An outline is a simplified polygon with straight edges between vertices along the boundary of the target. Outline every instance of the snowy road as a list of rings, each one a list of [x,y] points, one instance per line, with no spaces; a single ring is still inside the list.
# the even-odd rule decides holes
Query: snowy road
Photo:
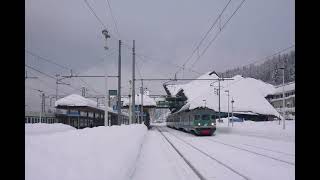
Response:
[[[294,146],[294,142],[285,142],[282,140],[273,140],[266,138],[262,138],[246,136],[240,136],[236,134],[227,134],[219,133],[218,135],[207,137],[199,137],[162,126],[157,127],[174,145],[197,170],[204,178],[202,179],[286,179],[295,179],[295,167]]]

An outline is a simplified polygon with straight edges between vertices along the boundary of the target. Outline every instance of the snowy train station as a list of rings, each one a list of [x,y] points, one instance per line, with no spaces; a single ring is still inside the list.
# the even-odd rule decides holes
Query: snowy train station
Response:
[[[25,108],[24,169],[25,180],[292,180],[296,179],[296,171],[295,70],[295,3],[289,0],[279,1],[275,0],[255,1],[236,0],[213,1],[186,1],[164,0],[160,1],[100,0],[68,1],[38,0],[25,0],[25,46],[24,63],[25,95],[24,104]]]
[[[97,102],[75,94],[67,96],[56,101],[55,106],[61,110],[53,124],[47,123],[27,123],[25,127],[26,135],[26,179],[34,180],[41,179],[84,179],[117,179],[121,180],[132,179],[142,180],[152,179],[167,180],[185,179],[294,179],[295,159],[295,120],[287,121],[286,131],[272,118],[281,116],[265,97],[275,92],[275,87],[256,79],[235,76],[229,81],[221,81],[221,92],[230,92],[221,94],[221,121],[215,121],[217,129],[212,136],[196,136],[189,133],[166,127],[166,120],[171,111],[164,113],[156,119],[152,116],[151,127],[150,131],[144,124],[136,124],[128,125],[130,99],[123,97],[123,120],[118,124],[116,116],[117,112],[110,107],[108,110],[111,126],[105,126],[104,120],[105,106],[98,106]],[[167,100],[185,99],[182,103],[167,102],[172,113],[206,107],[218,112],[218,96],[215,92],[215,81],[199,81],[195,80],[185,84],[165,84],[164,87],[167,93]],[[144,110],[148,115],[153,114],[158,104],[154,98],[149,97],[150,93],[146,91],[143,97]],[[229,100],[234,99],[233,110],[233,116],[245,120],[233,122],[229,127],[228,110],[228,94]],[[199,79],[219,79],[215,73],[209,72],[199,77]],[[136,94],[137,109],[141,108],[141,94]]]

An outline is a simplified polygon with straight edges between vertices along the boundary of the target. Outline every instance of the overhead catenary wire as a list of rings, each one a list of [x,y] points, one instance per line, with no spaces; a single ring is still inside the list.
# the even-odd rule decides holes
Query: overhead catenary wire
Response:
[[[98,21],[103,27],[103,28],[107,29],[106,25],[102,22],[102,21],[97,15],[94,10],[87,1],[88,0],[84,0],[85,3],[90,10],[93,15],[95,16]]]
[[[246,0],[242,0],[240,4],[238,5],[236,9],[228,19],[222,26],[215,36],[209,43],[199,56],[197,58],[191,66],[192,67],[194,67],[195,63],[205,54],[207,50],[216,39],[218,36],[222,31],[231,19],[236,13],[240,8],[245,1]]]
[[[110,11],[111,16],[113,20],[117,34],[118,34],[119,38],[119,40],[121,36],[119,32],[118,25],[118,24],[115,17],[114,17],[113,13],[109,0],[106,0],[108,7]]]
[[[220,18],[221,20],[221,17],[224,12],[229,5],[232,0],[229,0],[221,12],[210,27],[203,37],[198,44],[194,49],[191,54],[183,64],[182,66],[184,67],[189,61],[193,55],[198,49],[199,51],[199,48],[204,41],[208,35],[212,30],[213,28],[217,23]]]
[[[52,76],[37,69],[26,64],[25,65],[25,66],[35,71],[48,77],[52,79],[57,80],[56,77]],[[79,90],[79,88],[74,87],[71,85],[67,86],[71,88],[74,90]]]
[[[56,66],[69,71],[72,71],[72,69],[68,67],[55,62],[54,61],[39,55],[29,50],[25,50],[27,53],[33,56],[39,58],[37,59],[42,60],[49,63],[56,65]],[[86,81],[81,78],[78,79],[83,82],[85,84],[86,84],[87,87],[89,87],[89,89],[97,93],[101,93],[99,92],[98,92],[87,83]],[[75,72],[74,72],[74,73],[78,74]]]

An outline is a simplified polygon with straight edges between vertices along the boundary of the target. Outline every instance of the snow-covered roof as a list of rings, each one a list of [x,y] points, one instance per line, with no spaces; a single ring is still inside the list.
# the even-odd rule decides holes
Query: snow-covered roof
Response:
[[[143,97],[143,105],[146,106],[156,106],[156,100],[155,102],[154,98],[151,98],[147,95],[149,95],[149,92],[147,91],[145,91]],[[135,95],[135,104],[137,105],[141,105],[141,93]],[[129,98],[127,97],[122,97],[123,105],[124,106],[128,106],[129,104]]]
[[[55,107],[60,106],[85,106],[90,107],[97,108],[97,102],[94,101],[86,98],[77,94],[72,94],[70,95],[65,97],[57,100],[55,103]]]
[[[279,114],[275,109],[265,98],[268,94],[275,92],[275,87],[272,85],[256,79],[250,78],[245,78],[239,75],[232,77],[233,80],[220,81],[221,89],[220,106],[221,112],[228,112],[228,98],[227,94],[224,90],[229,90],[230,94],[230,99],[229,110],[231,113],[231,100],[233,97],[234,101],[233,107],[234,111],[243,112],[250,112],[259,114],[272,115],[279,116]],[[218,80],[202,80],[200,81],[194,80],[186,84],[172,85],[167,85],[167,88],[172,95],[176,95],[181,89],[188,99],[186,105],[182,107],[180,111],[187,109],[194,109],[198,107],[205,107],[218,111],[219,96],[214,92],[214,88],[218,88]],[[219,78],[216,74],[208,72],[197,79],[217,79]]]
[[[55,107],[60,106],[81,106],[90,107],[102,110],[104,111],[105,110],[105,106],[102,105],[102,106],[97,107],[97,102],[94,101],[84,97],[77,94],[72,94],[70,95],[60,99],[59,100],[55,102]],[[117,111],[115,111],[110,107],[108,107],[108,111],[110,112],[117,113]],[[128,116],[128,113],[124,112],[121,112],[123,115]]]
[[[290,91],[294,91],[295,89],[295,82],[291,82],[284,85],[284,91],[286,92]],[[275,89],[274,93],[272,94],[282,94],[283,89],[283,85],[278,85],[280,86],[276,86]]]

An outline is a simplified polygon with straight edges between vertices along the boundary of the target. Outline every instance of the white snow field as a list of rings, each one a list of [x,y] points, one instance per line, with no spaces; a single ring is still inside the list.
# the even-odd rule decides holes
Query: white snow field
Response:
[[[279,126],[278,121],[256,122],[249,121],[241,122],[234,122],[233,128],[225,119],[223,123],[217,123],[217,130],[213,136],[198,136],[166,127],[164,123],[154,123],[152,129],[148,131],[144,125],[134,125],[88,128],[77,130],[61,124],[36,124],[26,125],[26,167],[26,180],[33,180],[48,179],[71,180],[107,179],[114,180],[187,180],[210,179],[233,180],[241,179],[260,180],[290,180],[295,179],[295,121],[286,121],[286,129],[282,130],[282,122]]]
[[[142,125],[115,126],[109,127],[105,127],[87,128],[79,130],[67,130],[66,125],[59,125],[61,129],[57,128],[57,124],[30,124],[25,127],[26,131],[25,142],[25,180],[86,180],[96,179],[125,180],[130,179],[134,171],[137,159],[139,153],[147,131],[146,126]],[[36,128],[43,132],[41,134],[29,133],[34,132]],[[45,133],[46,128],[49,133]],[[56,132],[51,131],[55,128]]]
[[[197,136],[187,133],[162,126],[157,126],[185,157],[190,163],[194,165],[201,175],[206,179],[247,179],[268,180],[272,179],[287,180],[295,179],[295,152],[294,131],[295,125],[294,121],[287,121],[287,126],[285,130],[282,129],[282,124],[279,126],[277,121],[269,122],[242,122],[235,122],[233,127],[227,127],[227,123],[221,123],[217,125],[217,130],[213,136]]]

